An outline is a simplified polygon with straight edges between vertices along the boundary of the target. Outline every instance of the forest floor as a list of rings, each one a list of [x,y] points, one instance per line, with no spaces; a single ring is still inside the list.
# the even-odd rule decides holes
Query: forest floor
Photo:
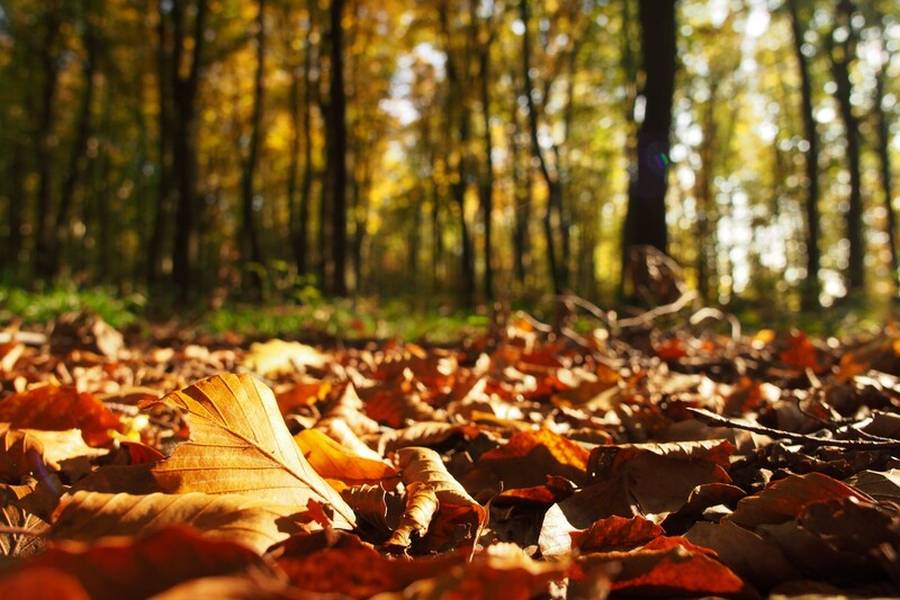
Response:
[[[53,291],[38,295],[0,290],[0,383],[0,597],[32,597],[37,589],[58,598],[310,598],[449,598],[491,599],[641,597],[896,596],[900,584],[900,331],[881,314],[841,309],[818,317],[823,338],[789,326],[805,319],[776,322],[696,308],[620,316],[585,304],[539,318],[521,310],[472,315],[413,312],[399,304],[324,303],[287,307],[230,306],[180,319],[148,317],[154,310],[139,297],[120,300],[102,292]]]

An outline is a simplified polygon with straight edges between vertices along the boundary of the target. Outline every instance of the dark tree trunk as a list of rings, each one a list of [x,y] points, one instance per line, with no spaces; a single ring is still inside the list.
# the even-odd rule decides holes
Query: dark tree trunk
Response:
[[[493,246],[493,227],[492,223],[494,180],[493,147],[491,131],[490,56],[494,34],[492,13],[485,16],[485,35],[478,40],[478,53],[480,84],[480,98],[482,110],[484,156],[485,160],[481,182],[479,187],[480,205],[484,230],[484,265],[483,282],[485,299],[491,302],[494,298],[494,274],[492,262]],[[477,17],[477,3],[471,2],[473,22]]]
[[[156,50],[158,97],[158,157],[156,199],[152,230],[147,251],[146,278],[149,285],[154,285],[159,277],[160,264],[170,214],[170,204],[172,183],[170,179],[171,167],[171,120],[172,116],[171,101],[172,92],[171,83],[173,77],[169,44],[170,30],[165,10],[166,0],[157,0],[157,36],[158,46]]]
[[[788,7],[790,11],[794,52],[801,80],[801,109],[804,125],[804,136],[809,146],[805,156],[806,186],[806,278],[802,295],[803,307],[809,311],[819,305],[819,282],[818,278],[820,265],[819,234],[820,222],[818,205],[819,195],[818,164],[818,138],[813,112],[812,85],[807,60],[802,51],[805,29],[801,21],[796,0],[788,0]]]
[[[192,57],[187,77],[181,75],[179,66],[182,62],[185,49],[185,14],[183,2],[174,2],[172,6],[174,43],[171,73],[175,120],[173,147],[173,164],[177,190],[177,204],[173,262],[173,277],[180,303],[186,302],[192,285],[191,246],[195,234],[197,211],[196,173],[197,169],[196,128],[196,99],[201,71],[205,41],[205,22],[208,9],[207,0],[197,0],[195,16]]]
[[[533,83],[531,73],[531,47],[529,26],[530,18],[528,0],[520,0],[519,6],[521,22],[525,25],[522,37],[522,69],[525,95],[528,112],[528,122],[532,153],[537,162],[547,188],[547,204],[543,219],[543,224],[546,241],[549,270],[555,295],[563,294],[565,286],[561,263],[557,254],[557,246],[553,223],[554,209],[560,216],[562,212],[562,187],[557,173],[552,173],[539,141],[538,117],[533,94]]]
[[[475,301],[475,279],[474,256],[465,210],[465,196],[470,183],[470,167],[468,157],[468,149],[471,133],[470,114],[463,90],[463,83],[453,50],[452,37],[449,24],[447,2],[442,2],[439,6],[439,16],[443,33],[446,39],[446,68],[448,88],[446,113],[449,128],[456,119],[457,131],[457,147],[455,166],[455,178],[450,187],[452,197],[458,208],[461,243],[461,301],[464,306],[472,306]],[[467,48],[463,58],[462,76],[469,76],[469,57]]]
[[[98,42],[92,21],[93,16],[88,10],[84,16],[84,27],[83,42],[85,50],[85,56],[82,69],[83,89],[73,144],[71,150],[67,172],[61,188],[59,205],[55,222],[54,232],[49,239],[46,276],[52,277],[58,274],[60,267],[60,256],[61,248],[66,239],[72,204],[77,186],[81,178],[84,166],[88,142],[91,130],[92,109],[95,87],[94,78],[96,69]]]
[[[344,0],[332,0],[329,8],[330,24],[330,68],[329,99],[326,117],[326,137],[328,172],[331,180],[331,278],[329,291],[336,296],[345,296],[347,292],[346,275],[347,212],[346,199],[347,175],[346,153],[347,148],[346,99],[343,75],[343,35],[342,20]]]
[[[249,273],[249,283],[257,295],[261,293],[262,282],[259,270],[264,267],[264,259],[254,216],[255,193],[254,184],[259,154],[265,88],[264,84],[266,39],[265,24],[265,0],[259,0],[256,27],[256,58],[257,62],[254,79],[254,96],[251,120],[251,134],[242,174],[242,252],[245,263],[253,263],[251,268],[247,271],[248,264],[244,265],[245,273]]]
[[[623,256],[628,257],[633,247],[641,245],[652,245],[663,252],[667,251],[667,237],[665,201],[669,163],[670,136],[676,59],[676,37],[675,0],[639,0],[639,16],[641,27],[641,49],[643,70],[645,77],[642,95],[645,100],[644,118],[639,127],[637,137],[637,172],[630,185],[628,206],[623,239]]]
[[[884,197],[884,205],[886,212],[886,225],[890,250],[891,264],[891,276],[895,294],[900,290],[900,258],[898,258],[898,251],[896,237],[896,215],[893,208],[892,177],[890,154],[890,126],[887,115],[882,107],[882,101],[884,96],[886,73],[889,63],[885,61],[876,75],[876,83],[873,107],[875,115],[877,135],[877,152],[879,159],[879,171]]]
[[[512,118],[512,131],[510,137],[512,181],[514,200],[514,225],[512,235],[514,271],[515,278],[519,283],[524,285],[527,276],[526,267],[528,260],[530,215],[532,201],[531,194],[531,170],[527,167],[523,169],[521,164],[519,134],[518,99],[514,98]]]
[[[863,209],[861,185],[859,124],[851,102],[852,85],[850,79],[850,67],[855,50],[854,35],[850,21],[854,11],[853,3],[848,0],[840,0],[838,6],[837,23],[846,28],[849,33],[843,42],[838,43],[834,42],[834,32],[828,36],[829,53],[831,58],[832,72],[836,85],[835,95],[840,107],[841,118],[845,128],[847,165],[850,176],[850,190],[849,205],[846,215],[846,233],[849,244],[849,254],[847,282],[849,291],[858,292],[863,290],[865,277],[864,268],[865,244],[862,219]]]
[[[703,301],[715,300],[717,286],[709,287],[715,273],[716,250],[711,238],[715,233],[713,213],[715,204],[712,192],[712,184],[714,176],[714,158],[717,152],[716,142],[717,126],[715,118],[715,110],[718,100],[718,82],[713,79],[710,83],[710,94],[705,106],[702,125],[704,143],[699,152],[701,163],[697,178],[696,192],[698,205],[696,229],[697,235],[696,245],[697,251],[697,287]]]
[[[44,29],[39,54],[42,76],[42,85],[36,123],[36,163],[38,171],[37,198],[35,220],[35,239],[34,268],[37,273],[45,275],[48,269],[47,264],[52,203],[53,155],[53,131],[56,119],[55,101],[58,93],[60,64],[57,46],[60,35],[59,5],[54,4],[47,7],[43,22]]]

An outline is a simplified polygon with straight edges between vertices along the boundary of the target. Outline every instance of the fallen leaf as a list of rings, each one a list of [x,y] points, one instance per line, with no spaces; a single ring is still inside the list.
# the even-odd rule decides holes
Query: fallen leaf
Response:
[[[21,393],[10,396],[0,402],[0,422],[9,423],[12,428],[60,431],[75,428],[80,429],[85,440],[89,445],[96,446],[107,444],[110,440],[109,430],[121,431],[122,425],[115,415],[90,393],[77,391],[74,387],[46,385]]]
[[[0,578],[0,597],[9,598],[28,598],[32,600],[90,600],[90,597],[77,578],[59,569],[48,567],[32,567]]]
[[[53,538],[89,541],[110,536],[132,536],[149,533],[176,524],[190,525],[206,538],[227,541],[243,545],[261,553],[274,544],[286,538],[297,529],[288,518],[290,510],[280,505],[271,506],[262,501],[254,501],[241,496],[213,496],[197,493],[180,494],[176,495],[157,493],[139,496],[121,493],[111,494],[79,491],[71,495],[64,496],[54,514],[51,534]]]
[[[533,487],[544,483],[545,477],[549,475],[561,476],[576,482],[584,482],[590,452],[579,444],[545,429],[534,432],[515,432],[506,444],[482,454],[476,467],[488,470],[502,483],[504,489]]]
[[[24,431],[12,429],[0,432],[0,478],[10,482],[17,482],[26,475],[35,472],[40,472],[42,468],[46,468],[44,460],[44,447],[37,438]],[[51,463],[50,468],[58,471],[58,465]]]
[[[820,473],[813,472],[805,475],[792,475],[772,483],[759,493],[742,499],[738,503],[736,509],[727,519],[743,527],[753,528],[763,524],[779,524],[793,519],[809,504],[844,498],[856,498],[864,501],[873,502],[871,498],[845,484]]]
[[[265,377],[270,377],[302,371],[309,367],[320,369],[326,365],[327,357],[315,348],[298,342],[287,342],[276,338],[263,343],[259,342],[251,344],[250,349],[243,362],[243,366],[253,372]]]
[[[335,491],[319,476],[302,455],[284,423],[271,390],[251,376],[223,374],[199,382],[185,389],[168,395],[159,401],[183,409],[191,432],[191,439],[177,447],[172,456],[153,467],[152,472],[162,489],[170,493],[200,492],[213,495],[236,494],[267,498],[267,502],[295,507],[305,507],[310,499],[329,505],[335,512],[335,526],[348,528],[356,522],[352,511]]]
[[[414,539],[424,537],[428,529],[434,515],[438,511],[439,503],[435,491],[422,483],[411,483],[406,489],[406,506],[397,526],[386,543],[387,546],[403,549],[409,548],[412,544]]]
[[[344,487],[376,482],[397,476],[397,470],[382,460],[374,460],[367,456],[360,456],[335,441],[317,429],[307,429],[295,435],[294,439],[306,459],[319,475],[329,480],[336,480],[346,485]]]
[[[14,586],[24,578],[51,570],[62,572],[77,580],[92,600],[117,600],[149,597],[176,584],[193,578],[224,574],[250,567],[267,569],[266,565],[256,553],[246,547],[229,542],[206,539],[190,528],[183,526],[170,526],[137,540],[125,538],[110,538],[91,545],[76,541],[58,542],[40,554],[24,560],[0,581],[0,591],[10,580]]]

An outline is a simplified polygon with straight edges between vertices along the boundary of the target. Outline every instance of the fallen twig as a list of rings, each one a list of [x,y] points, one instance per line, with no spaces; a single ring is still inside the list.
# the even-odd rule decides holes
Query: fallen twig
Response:
[[[804,434],[795,433],[768,427],[747,421],[743,419],[733,419],[716,414],[707,410],[690,407],[686,409],[708,424],[744,430],[768,436],[774,438],[784,438],[800,443],[839,447],[847,449],[868,450],[900,449],[900,440],[881,441],[865,440],[846,440],[820,437]]]

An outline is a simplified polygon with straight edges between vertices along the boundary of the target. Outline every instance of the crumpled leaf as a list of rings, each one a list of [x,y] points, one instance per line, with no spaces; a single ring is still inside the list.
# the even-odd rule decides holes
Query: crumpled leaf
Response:
[[[0,402],[0,422],[9,423],[12,428],[60,431],[75,428],[80,429],[85,440],[89,445],[96,446],[107,444],[110,440],[109,430],[122,431],[122,425],[118,418],[101,402],[90,393],[77,391],[74,387],[46,385],[10,396]]]
[[[159,401],[185,410],[192,438],[178,447],[171,457],[153,467],[152,472],[163,491],[174,493],[200,492],[213,495],[234,494],[262,497],[274,504],[283,504],[299,510],[313,500],[329,506],[334,512],[334,524],[339,527],[353,526],[355,515],[338,494],[319,476],[302,455],[284,423],[271,390],[249,375],[222,374],[203,380],[185,389],[168,395]]]
[[[423,537],[427,531],[431,521],[439,506],[438,498],[434,490],[421,483],[411,483],[406,490],[406,506],[397,526],[386,543],[387,546],[404,549],[409,548],[413,541],[414,537]]]
[[[212,496],[198,493],[176,494],[153,493],[148,495],[112,494],[80,491],[64,497],[53,516],[52,538],[89,541],[109,536],[131,536],[153,532],[171,525],[182,524],[193,526],[204,538],[238,543],[261,553],[274,544],[288,537],[297,528],[287,517],[291,510],[281,505],[269,506],[261,499],[256,501],[240,496]]]
[[[109,538],[90,545],[77,541],[58,542],[42,553],[24,561],[0,579],[0,592],[7,585],[20,585],[23,579],[34,581],[32,576],[52,570],[61,572],[78,581],[92,600],[120,600],[124,598],[147,598],[176,584],[193,578],[223,574],[250,567],[267,570],[267,566],[255,552],[245,547],[231,542],[206,539],[189,527],[171,526],[136,540],[125,538]]]
[[[720,439],[686,443],[639,444],[615,446],[598,446],[592,451],[588,470],[596,481],[557,504],[573,529],[585,529],[598,519],[616,515],[626,517],[640,515],[660,524],[669,514],[679,510],[686,503],[696,486],[713,483],[731,483],[731,479],[723,467],[734,448],[729,442]]]
[[[433,493],[438,502],[438,511],[432,513],[431,523],[425,523],[420,520],[428,512],[420,511],[413,515],[409,511],[419,507],[416,503],[407,503],[407,510],[401,520],[408,519],[415,523],[419,532],[425,526],[441,540],[437,545],[442,547],[445,537],[457,538],[457,532],[447,531],[437,532],[435,525],[440,523],[447,525],[471,521],[470,517],[474,516],[475,531],[469,530],[465,535],[474,537],[484,524],[487,516],[485,509],[469,495],[467,491],[448,472],[440,456],[432,449],[416,447],[406,447],[397,451],[397,464],[401,471],[401,478],[407,489],[427,490]],[[425,498],[425,492],[420,491],[421,497]]]

